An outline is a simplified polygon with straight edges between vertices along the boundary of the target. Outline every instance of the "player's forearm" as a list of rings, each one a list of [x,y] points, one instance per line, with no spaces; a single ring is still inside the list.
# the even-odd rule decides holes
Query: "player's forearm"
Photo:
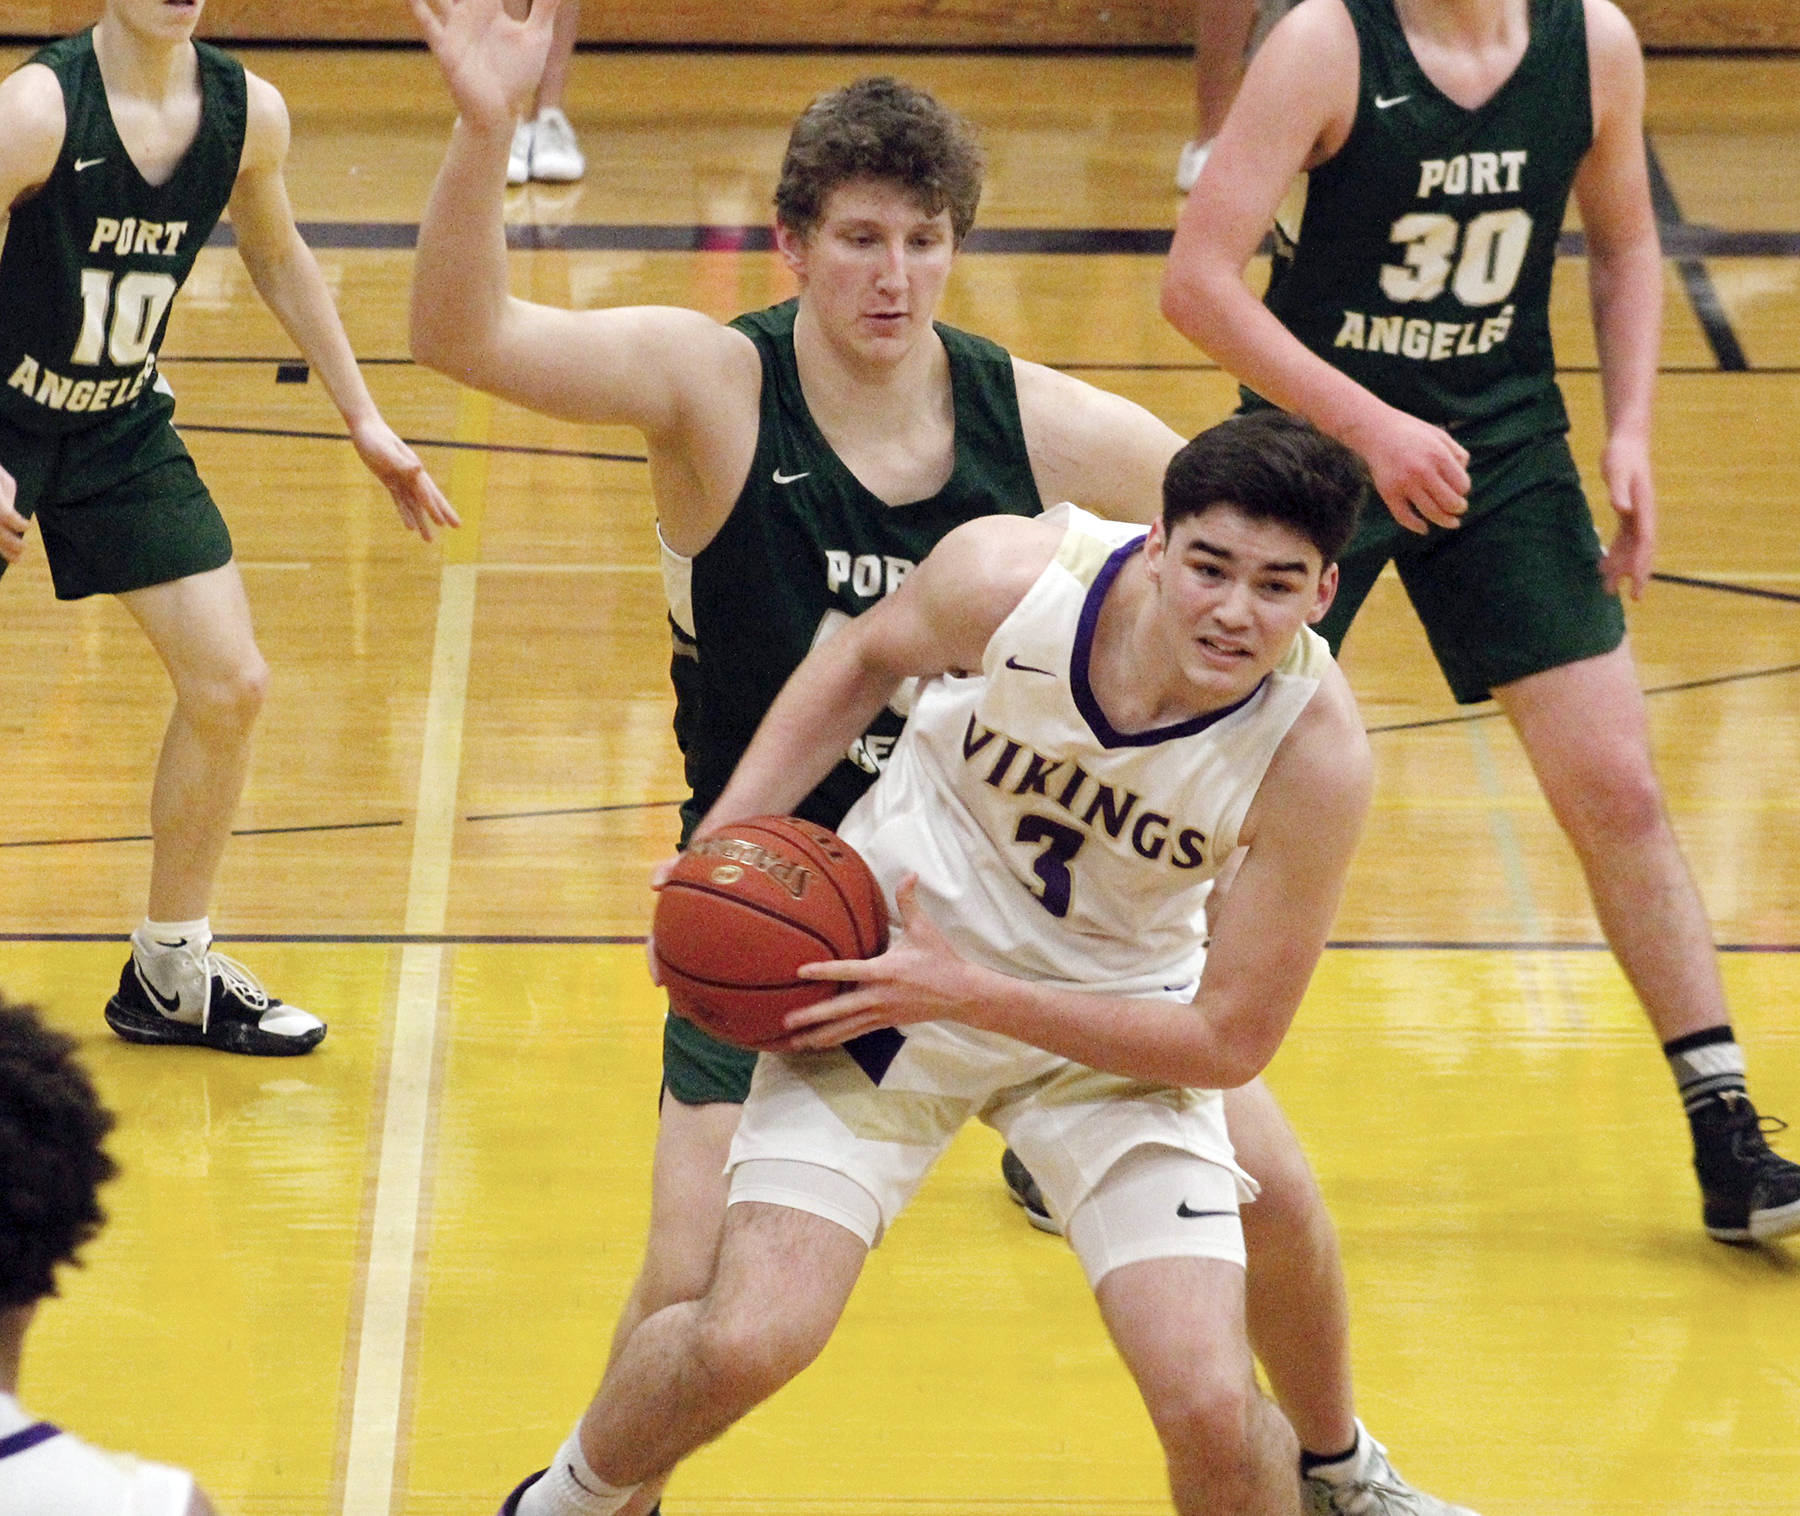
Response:
[[[702,831],[753,815],[790,813],[831,771],[892,697],[900,681],[870,669],[852,649],[853,637],[842,632],[812,652],[769,709],[727,785],[701,825]]]
[[[316,260],[295,230],[278,253],[266,256],[246,249],[243,257],[260,295],[316,373],[340,413],[351,427],[378,417],[378,411],[361,374],[340,317]]]
[[[420,223],[410,310],[410,347],[417,361],[482,388],[483,355],[490,350],[507,305],[507,261],[502,206],[510,129],[473,126],[459,118]]]
[[[1243,284],[1241,273],[1216,262],[1177,269],[1173,262],[1163,284],[1162,313],[1175,327],[1214,358],[1227,371],[1268,401],[1312,421],[1320,430],[1360,452],[1370,429],[1378,427],[1387,408],[1375,395],[1311,353]]]
[[[1200,1005],[1160,999],[1090,993],[1021,980],[971,967],[970,996],[965,1014],[954,1018],[983,1030],[996,1032],[1100,1071],[1169,1086],[1214,1089],[1237,1087],[1255,1077],[1273,1054],[1274,1044],[1263,1051],[1259,1041],[1226,1036]]]
[[[1590,297],[1599,363],[1608,436],[1632,435],[1648,439],[1659,357],[1662,320],[1662,270],[1660,248],[1653,228],[1626,245],[1593,249],[1590,260]]]

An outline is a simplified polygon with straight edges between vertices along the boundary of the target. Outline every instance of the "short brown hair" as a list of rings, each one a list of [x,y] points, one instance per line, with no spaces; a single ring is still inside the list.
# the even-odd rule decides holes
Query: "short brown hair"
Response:
[[[949,210],[954,240],[959,246],[973,224],[982,189],[983,158],[971,125],[925,92],[888,76],[865,77],[814,100],[793,125],[774,199],[777,221],[806,238],[818,226],[830,193],[848,180],[871,179],[893,183],[912,196],[928,216]]]

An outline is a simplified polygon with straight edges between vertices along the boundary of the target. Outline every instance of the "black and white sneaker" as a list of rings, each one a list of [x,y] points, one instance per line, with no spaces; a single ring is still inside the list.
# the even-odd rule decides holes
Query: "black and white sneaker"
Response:
[[[1038,1230],[1054,1235],[1061,1235],[1062,1227],[1048,1209],[1038,1185],[1029,1171],[1009,1146],[1002,1152],[1001,1173],[1008,1192],[1015,1203],[1021,1206],[1029,1223]]]
[[[541,1479],[548,1470],[538,1471],[528,1476],[507,1496],[499,1510],[498,1516],[517,1516],[520,1501],[526,1492]]]
[[[1787,1122],[1761,1115],[1742,1091],[1725,1090],[1706,1098],[1689,1117],[1695,1140],[1695,1167],[1703,1197],[1703,1220],[1707,1233],[1716,1240],[1735,1243],[1769,1240],[1800,1232],[1800,1165],[1772,1152],[1766,1137],[1786,1129]]]
[[[327,1025],[314,1015],[272,997],[243,965],[220,952],[195,952],[185,947],[156,955],[148,964],[136,948],[121,973],[119,989],[106,1005],[105,1020],[120,1037],[136,1043],[202,1046],[251,1056],[291,1056],[307,1053],[323,1039]]]

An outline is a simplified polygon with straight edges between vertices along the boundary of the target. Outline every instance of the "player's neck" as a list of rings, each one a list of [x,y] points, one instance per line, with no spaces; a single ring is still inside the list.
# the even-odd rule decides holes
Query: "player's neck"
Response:
[[[1395,0],[1396,11],[1409,38],[1439,45],[1480,50],[1503,49],[1529,27],[1530,0]]]
[[[111,15],[95,25],[93,47],[109,97],[127,97],[151,103],[169,102],[194,88],[197,71],[197,56],[191,40],[167,41],[137,33]]]
[[[1091,690],[1110,724],[1121,733],[1136,734],[1188,721],[1235,702],[1237,695],[1213,697],[1196,689],[1169,658],[1166,634],[1160,622],[1157,596],[1141,551],[1127,560],[1110,586],[1099,615],[1090,648],[1088,673]]]
[[[17,1397],[21,1357],[24,1337],[35,1311],[34,1305],[0,1310],[0,1391]]]

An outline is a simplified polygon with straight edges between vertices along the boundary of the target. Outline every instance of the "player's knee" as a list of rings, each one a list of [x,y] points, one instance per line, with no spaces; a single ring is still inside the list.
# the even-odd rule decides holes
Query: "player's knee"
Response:
[[[1250,1425],[1257,1392],[1252,1385],[1237,1376],[1209,1372],[1203,1367],[1161,1386],[1145,1399],[1155,1428],[1168,1456],[1210,1482],[1228,1484],[1238,1479],[1252,1462]]]
[[[248,654],[227,667],[178,682],[177,700],[186,718],[203,732],[221,741],[246,737],[262,709],[269,683],[268,665],[253,647]]]
[[[1571,805],[1559,808],[1567,828],[1579,845],[1585,842],[1617,847],[1654,837],[1668,825],[1661,788],[1647,755],[1623,754],[1584,773]]]
[[[703,1301],[699,1349],[702,1370],[718,1401],[747,1408],[768,1398],[807,1367],[821,1353],[834,1325],[828,1313],[807,1311],[804,1302],[789,1302],[780,1307],[766,1300],[726,1305]]]

